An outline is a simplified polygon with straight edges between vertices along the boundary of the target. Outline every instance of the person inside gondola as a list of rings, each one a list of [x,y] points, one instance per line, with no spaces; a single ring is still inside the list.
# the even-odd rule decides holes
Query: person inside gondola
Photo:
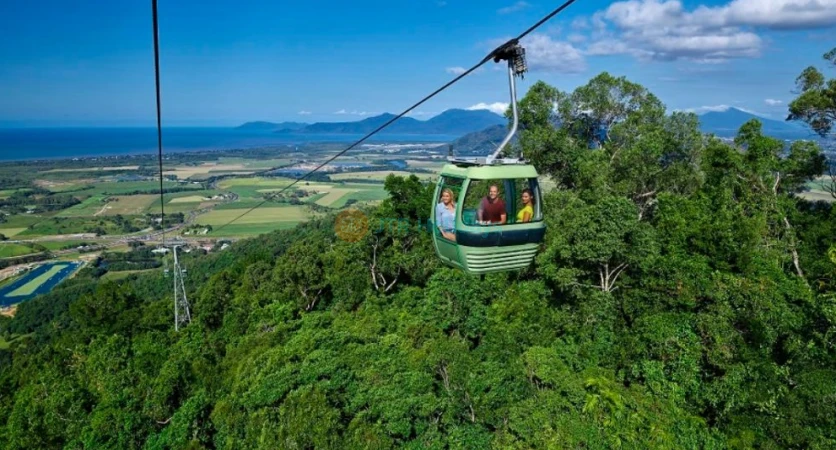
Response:
[[[443,237],[451,241],[455,241],[455,213],[456,209],[455,202],[455,198],[452,190],[448,188],[443,188],[441,196],[441,200],[436,207],[436,217],[438,229]]]
[[[532,220],[534,213],[533,207],[534,203],[534,198],[531,190],[527,188],[522,191],[521,199],[523,206],[517,214],[517,218],[516,219],[517,223],[529,222]]]
[[[499,190],[496,184],[490,186],[488,195],[482,199],[480,206],[477,212],[477,218],[480,224],[505,224],[507,219],[506,208],[506,204],[499,196]]]

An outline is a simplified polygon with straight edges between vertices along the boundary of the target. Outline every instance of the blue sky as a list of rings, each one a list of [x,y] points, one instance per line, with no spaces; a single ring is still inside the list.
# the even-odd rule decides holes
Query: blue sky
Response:
[[[534,0],[414,0],[202,1],[162,1],[159,8],[164,126],[232,125],[251,120],[329,121],[354,120],[383,112],[399,112],[450,79],[459,67],[468,67],[480,60],[497,42],[519,33],[562,2]],[[671,109],[708,110],[734,106],[782,119],[798,73],[807,65],[822,63],[821,55],[836,44],[836,0],[737,0],[715,1],[634,0],[615,2],[580,0],[524,41],[532,70],[518,86],[522,94],[535,80],[543,80],[563,90],[571,90],[602,71],[625,76],[650,88]],[[135,126],[155,124],[152,24],[150,1],[89,0],[82,2],[37,0],[4,4],[0,21],[6,39],[0,40],[0,125],[69,125]],[[499,64],[490,63],[418,109],[414,117],[424,119],[450,108],[487,107],[508,101],[505,75]]]

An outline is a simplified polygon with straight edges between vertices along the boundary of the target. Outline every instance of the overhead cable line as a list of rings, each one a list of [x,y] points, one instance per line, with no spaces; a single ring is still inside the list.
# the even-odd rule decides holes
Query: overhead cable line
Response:
[[[163,249],[165,246],[165,232],[164,209],[164,193],[163,170],[162,147],[161,116],[160,70],[159,57],[158,17],[157,8],[157,0],[152,0],[153,31],[154,37],[155,78],[156,92],[156,108],[157,130],[160,189],[161,214],[160,223],[162,231],[162,241]]]
[[[576,1],[577,0],[568,0],[522,33],[493,50],[479,62],[444,85],[389,120],[346,148],[302,176],[297,178],[287,186],[278,191],[275,195],[282,193],[336,159],[365,141],[411,111],[432,98],[488,62],[492,59],[496,62],[505,57],[512,48],[523,38]],[[265,199],[238,216],[218,228],[215,232],[219,231],[269,201]],[[254,176],[271,172],[280,168],[281,166],[253,173]]]

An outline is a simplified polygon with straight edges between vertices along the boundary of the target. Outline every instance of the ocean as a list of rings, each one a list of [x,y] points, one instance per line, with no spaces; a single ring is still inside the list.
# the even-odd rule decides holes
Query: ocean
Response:
[[[157,153],[157,131],[155,127],[140,128],[0,128],[0,161],[51,159]],[[279,134],[268,131],[256,131],[217,127],[172,127],[163,129],[163,153],[205,150],[221,150],[242,149],[314,142],[324,142],[352,144],[364,135],[344,134]],[[368,139],[363,143],[396,143],[451,142],[459,136],[441,135],[416,135],[380,134]]]

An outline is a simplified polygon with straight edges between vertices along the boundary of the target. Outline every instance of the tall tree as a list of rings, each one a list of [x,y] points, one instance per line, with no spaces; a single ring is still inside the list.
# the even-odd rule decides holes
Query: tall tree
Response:
[[[825,80],[825,75],[814,66],[809,66],[797,77],[796,82],[797,87],[800,92],[799,96],[789,104],[789,114],[786,120],[801,120],[810,126],[812,130],[822,137],[827,137],[836,122],[836,78]],[[828,63],[836,68],[836,46],[822,56]]]
[[[836,123],[836,78],[826,79],[824,74],[814,66],[809,66],[796,78],[796,85],[800,95],[789,104],[789,114],[786,120],[803,121],[816,133],[823,138],[832,137],[831,131]],[[822,187],[836,200],[836,162],[830,162],[828,170],[829,182],[822,183]],[[830,65],[836,67],[836,46],[822,56]]]
[[[537,82],[520,102],[521,144],[525,153],[542,173],[552,176],[560,188],[576,189],[583,198],[590,199],[613,195],[629,197],[636,205],[639,219],[643,218],[654,204],[659,193],[667,190],[684,193],[692,191],[699,186],[699,162],[705,145],[696,114],[676,112],[666,116],[663,103],[646,88],[623,77],[614,77],[605,71],[571,93],[564,93],[542,82]]]

